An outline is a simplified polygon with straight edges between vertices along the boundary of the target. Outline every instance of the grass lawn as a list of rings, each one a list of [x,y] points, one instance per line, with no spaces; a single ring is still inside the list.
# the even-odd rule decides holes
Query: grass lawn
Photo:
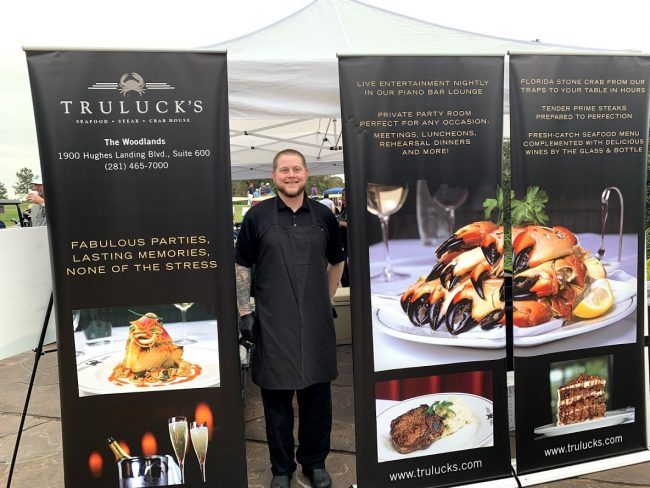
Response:
[[[241,223],[243,219],[242,213],[242,209],[248,206],[246,202],[241,203],[239,202],[235,202],[233,203],[234,213],[234,222],[237,223]]]
[[[12,218],[18,220],[17,210],[15,205],[7,205],[3,207],[5,208],[3,213],[0,209],[0,220],[4,222],[7,227],[13,226]],[[20,204],[21,211],[24,212],[29,206],[29,202],[24,202]]]

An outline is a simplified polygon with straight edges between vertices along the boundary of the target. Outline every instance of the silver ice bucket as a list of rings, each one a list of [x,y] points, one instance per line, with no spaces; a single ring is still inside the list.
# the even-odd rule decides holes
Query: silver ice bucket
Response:
[[[147,457],[134,457],[130,459],[123,459],[117,463],[119,483],[119,488],[142,488],[164,486],[176,484],[180,481],[180,471],[178,466],[170,456],[151,456]]]

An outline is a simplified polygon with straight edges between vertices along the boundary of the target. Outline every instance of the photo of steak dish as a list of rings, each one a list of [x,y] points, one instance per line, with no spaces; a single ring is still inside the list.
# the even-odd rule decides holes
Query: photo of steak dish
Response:
[[[442,436],[444,429],[444,425],[443,418],[432,412],[429,405],[424,404],[408,411],[392,420],[390,426],[390,434],[392,442],[396,450],[403,455],[417,450],[425,449]]]

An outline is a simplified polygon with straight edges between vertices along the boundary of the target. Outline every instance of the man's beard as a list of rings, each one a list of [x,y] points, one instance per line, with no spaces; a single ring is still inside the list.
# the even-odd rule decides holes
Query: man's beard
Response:
[[[283,188],[278,185],[278,193],[280,193],[284,195],[285,196],[292,198],[297,196],[304,192],[306,187],[306,183],[305,183],[294,191],[290,192]]]

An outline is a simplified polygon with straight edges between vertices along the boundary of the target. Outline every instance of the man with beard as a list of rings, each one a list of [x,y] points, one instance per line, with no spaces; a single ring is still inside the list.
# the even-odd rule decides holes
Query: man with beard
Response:
[[[330,382],[337,376],[336,359],[336,342],[331,304],[343,271],[344,257],[336,219],[330,210],[307,197],[305,191],[308,175],[305,158],[300,152],[287,148],[274,157],[272,176],[278,195],[253,207],[245,216],[236,246],[236,277],[240,332],[244,340],[254,344],[251,354],[253,380],[261,389],[265,415],[267,436],[273,476],[270,488],[288,488],[297,465],[294,460],[293,415],[292,401],[295,392],[299,407],[298,451],[294,455],[314,488],[327,488],[331,486],[331,479],[325,468],[325,460],[329,452],[332,419]],[[250,289],[254,281],[255,313],[250,307]]]

